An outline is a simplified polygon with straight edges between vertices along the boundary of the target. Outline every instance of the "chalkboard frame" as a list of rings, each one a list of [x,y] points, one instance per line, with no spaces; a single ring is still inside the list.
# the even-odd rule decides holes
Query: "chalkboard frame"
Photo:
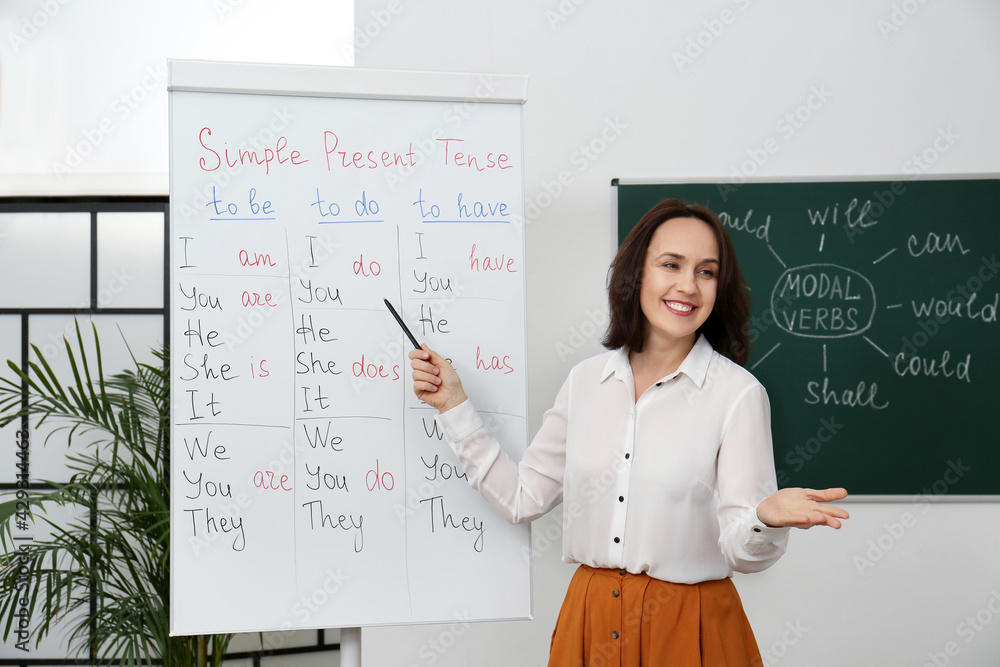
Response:
[[[929,183],[947,184],[974,181],[985,183],[992,193],[1000,193],[1000,174],[954,174],[930,177],[919,175],[886,175],[766,178],[735,178],[729,181],[701,178],[683,179],[617,178],[611,179],[613,220],[611,227],[612,247],[617,248],[620,241],[642,213],[655,203],[669,196],[676,196],[687,202],[707,203],[712,210],[719,210],[719,205],[684,194],[686,188],[713,188],[719,193],[732,194],[746,188],[777,188],[789,185],[808,187],[834,184],[868,188],[882,183],[891,193],[893,188],[905,193],[913,184],[917,190]],[[854,491],[849,499],[859,502],[906,502],[923,504],[941,502],[1000,502],[1000,479],[978,484],[971,491],[963,492],[960,484],[948,484],[944,476],[955,482],[956,473],[942,468],[940,478],[926,479],[922,484],[910,478],[908,487],[888,490],[862,485],[861,492]],[[810,485],[782,468],[781,455],[789,452],[780,448],[776,435],[775,454],[780,486]],[[824,485],[844,485],[851,491],[853,479],[849,471]],[[627,206],[636,206],[637,193],[644,193],[643,205],[628,211]],[[756,360],[753,351],[746,367],[751,367]],[[738,235],[731,234],[741,256]],[[772,422],[774,418],[775,399],[772,395]],[[996,240],[996,224],[991,229]],[[759,316],[759,307],[754,306],[754,313]],[[741,259],[741,268],[747,273]]]

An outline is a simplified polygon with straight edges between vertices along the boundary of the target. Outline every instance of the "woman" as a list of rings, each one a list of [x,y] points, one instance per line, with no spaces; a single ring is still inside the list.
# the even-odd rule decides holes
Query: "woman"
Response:
[[[549,665],[762,665],[761,658],[731,578],[732,572],[757,572],[773,564],[784,551],[789,527],[839,526],[848,513],[824,502],[845,498],[845,490],[776,489],[767,393],[744,367],[748,351],[746,290],[729,236],[716,216],[705,208],[667,199],[648,212],[626,238],[613,262],[609,290],[611,322],[603,343],[610,351],[574,366],[521,462],[511,460],[483,424],[449,363],[426,346],[410,353],[416,395],[439,411],[437,418],[473,485],[509,522],[529,521],[564,501],[564,561],[582,563],[573,577],[553,634]]]

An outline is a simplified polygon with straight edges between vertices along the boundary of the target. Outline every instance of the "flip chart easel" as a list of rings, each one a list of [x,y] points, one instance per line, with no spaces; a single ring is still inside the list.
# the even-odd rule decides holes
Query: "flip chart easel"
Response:
[[[516,457],[527,445],[521,105],[525,98],[525,77],[174,61],[170,63],[171,163],[171,396],[172,400],[171,633],[182,634],[343,627],[344,659],[360,665],[360,626],[530,617],[530,549],[528,528],[504,524],[469,486],[428,407],[413,396],[406,352],[412,348],[382,301],[389,298],[418,338],[451,357],[489,426]]]
[[[361,656],[361,628],[341,628],[340,651],[340,664],[344,667],[361,667],[362,663]]]

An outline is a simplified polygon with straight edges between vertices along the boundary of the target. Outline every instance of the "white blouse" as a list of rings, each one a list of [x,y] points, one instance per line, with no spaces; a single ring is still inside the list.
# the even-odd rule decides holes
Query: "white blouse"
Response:
[[[767,568],[785,552],[789,528],[768,528],[757,519],[756,505],[776,490],[768,400],[765,390],[748,371],[714,351],[701,336],[676,372],[661,379],[635,400],[633,375],[624,348],[592,357],[573,368],[520,462],[512,461],[483,423],[470,400],[436,417],[467,474],[469,483],[510,523],[523,522],[543,515],[563,500],[563,561],[624,570],[678,583],[692,583],[729,577],[733,571],[754,572]]]

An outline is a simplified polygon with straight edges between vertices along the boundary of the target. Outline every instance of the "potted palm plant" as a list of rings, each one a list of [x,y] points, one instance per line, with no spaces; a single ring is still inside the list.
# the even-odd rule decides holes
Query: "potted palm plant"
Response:
[[[75,342],[64,342],[71,373],[60,378],[38,347],[32,346],[34,358],[26,370],[9,361],[14,378],[0,378],[0,427],[19,421],[19,480],[14,494],[0,505],[0,539],[6,551],[0,560],[0,621],[5,639],[25,650],[58,627],[68,627],[70,646],[83,660],[131,665],[156,663],[176,667],[219,667],[232,635],[169,636],[169,379],[167,350],[154,350],[155,363],[141,363],[133,357],[134,367],[105,378],[96,328],[90,353],[85,349],[84,336],[78,322]],[[68,482],[37,484],[30,479],[27,440],[29,423],[34,427],[47,422],[55,427],[45,439],[64,438],[70,446]],[[45,510],[55,505],[73,507],[80,518],[58,523],[46,517]],[[51,537],[24,539],[33,521],[36,530],[46,524]],[[30,638],[25,630],[25,619],[31,619]]]

